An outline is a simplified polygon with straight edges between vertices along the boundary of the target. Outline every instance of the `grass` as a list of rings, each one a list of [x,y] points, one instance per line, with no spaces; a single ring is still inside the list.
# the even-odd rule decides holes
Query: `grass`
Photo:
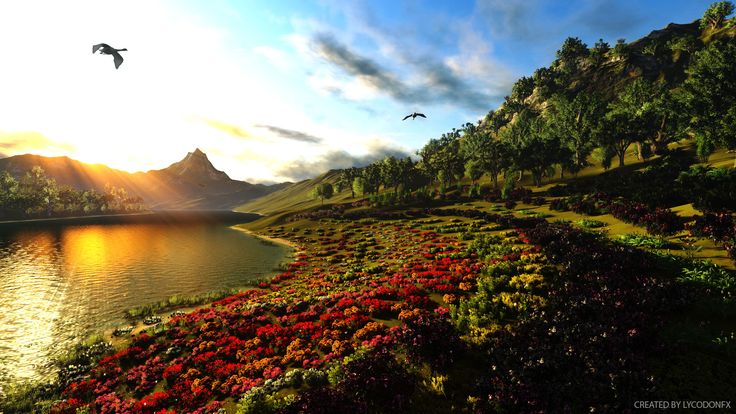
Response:
[[[662,237],[640,234],[626,234],[622,235],[619,235],[617,241],[623,244],[634,247],[642,247],[652,249],[664,249],[672,247],[671,243]]]
[[[173,295],[168,298],[155,303],[143,305],[127,310],[125,313],[126,318],[134,320],[143,318],[150,316],[169,310],[185,307],[200,305],[212,302],[241,292],[243,289],[229,288],[193,295]],[[258,283],[268,279],[257,279],[257,281],[250,281],[254,286]]]
[[[592,229],[599,228],[607,226],[607,223],[604,222],[599,220],[591,219],[583,219],[575,222],[577,225],[582,227],[586,229]]]

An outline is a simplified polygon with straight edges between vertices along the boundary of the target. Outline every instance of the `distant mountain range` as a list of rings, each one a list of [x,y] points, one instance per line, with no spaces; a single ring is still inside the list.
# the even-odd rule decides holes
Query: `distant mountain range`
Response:
[[[206,154],[198,149],[187,154],[183,159],[163,169],[144,172],[131,173],[111,168],[101,164],[88,164],[66,157],[49,157],[27,154],[0,159],[0,171],[5,170],[18,179],[34,166],[39,166],[60,185],[67,185],[79,189],[95,189],[102,192],[106,185],[125,188],[129,194],[141,196],[149,206],[156,209],[229,209],[291,185],[292,183],[283,183],[271,185],[255,184],[232,179],[224,172],[216,169],[209,160]]]

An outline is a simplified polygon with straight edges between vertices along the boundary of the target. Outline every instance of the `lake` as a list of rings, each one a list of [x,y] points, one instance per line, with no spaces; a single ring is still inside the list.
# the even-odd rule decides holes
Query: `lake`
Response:
[[[193,221],[188,222],[96,224],[0,228],[0,380],[42,379],[54,373],[48,366],[52,358],[96,332],[126,323],[123,312],[127,309],[165,299],[175,294],[190,295],[226,288],[239,288],[250,279],[273,275],[278,264],[287,259],[291,249],[278,245],[266,245],[256,238],[223,223]]]

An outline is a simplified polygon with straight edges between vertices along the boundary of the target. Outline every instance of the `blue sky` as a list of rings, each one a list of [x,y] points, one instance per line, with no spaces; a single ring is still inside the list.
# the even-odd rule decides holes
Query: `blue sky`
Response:
[[[415,1],[130,1],[124,2],[54,1],[11,1],[0,3],[0,95],[0,156],[30,153],[61,155],[133,171],[165,167],[196,147],[205,151],[216,166],[238,179],[262,182],[304,179],[330,169],[363,164],[386,155],[411,154],[428,140],[467,122],[474,122],[499,105],[518,77],[531,74],[537,67],[549,65],[566,36],[577,36],[590,45],[601,38],[612,44],[620,37],[632,41],[671,22],[684,23],[700,18],[710,1],[614,1],[610,0],[546,1],[537,0]],[[129,49],[119,70],[115,70],[110,56],[92,56],[90,45],[101,42]],[[429,118],[402,122],[401,117],[417,110]]]

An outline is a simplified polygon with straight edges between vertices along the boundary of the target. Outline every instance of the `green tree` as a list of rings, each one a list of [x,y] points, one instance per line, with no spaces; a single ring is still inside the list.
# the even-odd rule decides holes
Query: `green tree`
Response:
[[[571,100],[562,95],[557,95],[551,100],[547,115],[548,121],[549,133],[561,142],[564,151],[560,153],[561,157],[560,162],[569,172],[576,174],[589,164],[587,160],[595,145],[593,136],[601,117],[605,115],[605,108],[600,98],[596,94],[579,93]],[[563,155],[566,151],[570,154],[569,163]]]
[[[377,194],[382,183],[381,173],[380,168],[376,163],[372,163],[362,168],[361,172],[362,184],[362,194]]]
[[[599,41],[595,43],[594,47],[590,49],[589,56],[589,60],[592,64],[597,66],[604,62],[607,54],[610,50],[610,45],[602,39],[599,39]]]
[[[578,58],[587,58],[589,53],[588,46],[577,37],[568,37],[563,43],[560,49],[556,53],[556,58],[555,63],[557,67],[561,68],[564,73],[572,73],[578,68]]]
[[[330,199],[334,193],[334,189],[331,183],[320,183],[315,187],[314,194],[316,198],[320,198],[322,205],[325,199]]]
[[[512,91],[510,97],[513,101],[522,102],[527,98],[532,95],[535,85],[534,79],[531,77],[527,77],[523,76],[517,80],[512,87]]]
[[[18,214],[19,210],[19,183],[15,178],[6,171],[2,171],[0,174],[0,217],[5,216],[12,216]]]
[[[508,165],[508,152],[506,143],[497,138],[501,123],[488,122],[484,122],[477,126],[470,124],[466,124],[465,132],[462,138],[460,148],[465,159],[467,160],[465,165],[466,173],[474,182],[473,176],[477,175],[477,169],[486,174],[490,177],[493,184],[493,189],[498,189],[498,176]]]
[[[652,152],[660,155],[666,153],[668,144],[676,141],[686,136],[689,119],[685,96],[680,89],[672,90],[665,85],[655,84],[652,90],[652,95],[650,100],[644,103],[643,110],[649,113],[652,119],[652,127],[654,134],[650,139]]]
[[[729,1],[719,1],[711,4],[705,12],[703,16],[700,20],[700,29],[706,29],[704,28],[716,29],[720,27],[728,16],[734,12],[734,4]]]
[[[481,164],[478,160],[473,159],[469,159],[465,164],[465,175],[470,178],[473,185],[475,184],[478,179],[480,179],[483,174],[483,170]]]
[[[624,158],[627,150],[631,144],[645,142],[654,135],[655,126],[651,103],[653,95],[654,86],[646,80],[639,78],[628,84],[608,107],[608,111],[603,122],[599,126],[596,133],[599,145],[612,148],[616,153],[619,159],[619,166],[623,166],[625,162]]]
[[[44,170],[39,166],[35,166],[23,176],[20,181],[19,192],[24,208],[27,214],[37,214],[45,212],[47,216],[51,215],[54,206],[58,201],[58,188],[54,179],[47,177]]]
[[[388,156],[381,161],[379,165],[382,183],[383,183],[385,188],[393,187],[395,195],[398,191],[398,188],[402,181],[401,176],[401,167],[398,159],[392,156]]]
[[[351,191],[351,198],[355,198],[355,192],[353,184],[355,180],[360,174],[360,169],[355,167],[351,167],[349,168],[343,169],[340,173],[337,183],[337,187],[338,191],[342,191],[349,188]]]
[[[698,155],[705,160],[718,146],[725,146],[730,149],[736,148],[736,136],[733,132],[736,128],[736,45],[731,41],[716,41],[711,43],[704,49],[695,53],[690,66],[686,71],[688,76],[683,85],[684,94],[691,116],[690,125],[695,135],[698,149]]]
[[[410,157],[404,157],[406,158],[399,159],[397,163],[399,182],[399,184],[404,191],[409,190],[415,189],[416,184],[421,181],[420,176],[417,175],[418,172],[413,161],[412,161]]]
[[[555,71],[546,67],[542,67],[535,70],[533,76],[534,82],[538,90],[539,96],[544,99],[555,93],[558,89],[556,80],[557,76]]]
[[[543,175],[559,160],[560,143],[558,139],[548,132],[548,126],[544,119],[530,111],[521,112],[515,122],[508,127],[503,133],[504,138],[512,142],[513,148],[511,157],[512,163],[517,169],[530,171],[535,185],[540,187]]]
[[[611,52],[612,56],[618,59],[625,60],[629,58],[630,54],[630,49],[624,38],[618,39]]]

